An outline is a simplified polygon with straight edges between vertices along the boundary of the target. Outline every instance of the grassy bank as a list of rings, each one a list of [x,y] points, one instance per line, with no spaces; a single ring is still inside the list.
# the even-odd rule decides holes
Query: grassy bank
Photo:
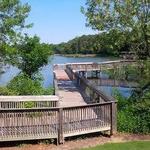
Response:
[[[81,149],[84,150],[149,150],[150,148],[150,141],[135,141],[137,142],[133,142],[119,143],[114,143],[101,145],[91,148]]]

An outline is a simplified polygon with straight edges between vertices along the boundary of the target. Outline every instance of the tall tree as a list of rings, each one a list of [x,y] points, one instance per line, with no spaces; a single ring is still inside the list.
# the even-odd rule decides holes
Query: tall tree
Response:
[[[31,24],[29,25],[25,25],[25,19],[27,18],[30,11],[30,6],[27,4],[23,4],[19,1],[21,0],[0,0],[0,62],[2,62],[4,58],[6,58],[7,53],[13,53],[14,48],[13,48],[9,46],[17,42],[21,34],[20,34],[22,29],[25,28],[27,28],[31,26]]]
[[[87,21],[87,26],[89,26],[93,28],[98,30],[109,31],[116,28],[122,31],[130,31],[131,40],[137,42],[135,43],[137,52],[140,52],[140,54],[144,54],[142,55],[150,57],[150,51],[149,47],[150,42],[149,38],[150,34],[150,4],[149,0],[87,0],[86,5],[86,6],[81,9],[82,13],[85,14]],[[139,49],[140,51],[137,50]]]
[[[31,78],[35,77],[34,76],[39,70],[42,66],[47,64],[48,63],[48,59],[51,54],[52,54],[51,47],[50,45],[44,43],[40,43],[40,38],[36,36],[32,37],[29,37],[26,35],[24,40],[18,45],[16,50],[16,54],[12,60],[12,62],[11,63],[15,65],[20,69],[21,69],[23,73],[27,75]]]

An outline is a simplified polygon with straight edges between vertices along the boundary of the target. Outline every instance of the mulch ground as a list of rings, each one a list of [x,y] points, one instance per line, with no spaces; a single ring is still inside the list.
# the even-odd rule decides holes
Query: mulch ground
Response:
[[[81,136],[69,139],[66,139],[65,143],[61,145],[50,144],[46,144],[47,141],[32,141],[31,143],[31,141],[27,143],[23,142],[19,142],[5,143],[0,143],[0,150],[78,150],[82,148],[84,148],[93,147],[97,145],[101,145],[107,143],[114,143],[132,141],[141,141],[145,140],[146,141],[150,141],[150,135],[144,135],[126,134],[121,134],[119,133],[111,137],[108,137],[96,134],[97,135],[83,136],[85,137]]]

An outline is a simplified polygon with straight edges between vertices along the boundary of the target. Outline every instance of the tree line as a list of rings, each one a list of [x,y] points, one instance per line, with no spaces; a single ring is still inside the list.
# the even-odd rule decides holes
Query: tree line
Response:
[[[86,0],[85,6],[81,8],[82,13],[85,15],[86,19],[86,25],[90,27],[95,30],[102,31],[109,33],[114,30],[118,30],[125,34],[126,36],[126,40],[128,43],[128,39],[131,43],[130,50],[135,52],[137,55],[139,59],[149,59],[150,55],[150,8],[149,10],[150,4],[148,0],[124,0],[126,1],[120,0],[121,1],[115,0],[94,0],[96,1],[90,0]]]
[[[85,35],[78,37],[75,38],[65,43],[61,43],[59,44],[53,45],[53,49],[54,53],[59,54],[95,54],[103,56],[118,56],[123,52],[128,52],[130,51],[135,52],[133,48],[133,46],[137,41],[139,39],[134,39],[134,41],[132,41],[130,34],[132,34],[132,32],[128,31],[122,31],[117,29],[113,29],[108,32],[103,32],[98,34],[92,35]],[[143,53],[142,55],[144,55]]]
[[[100,32],[100,34],[94,35],[84,35],[80,37],[77,37],[65,43],[61,43],[53,46],[54,52],[61,54],[87,54],[112,55],[117,56],[123,51],[127,52],[131,51],[140,59],[146,59],[150,57],[150,8],[149,10],[150,5],[149,1],[145,0],[146,1],[140,0],[136,1],[132,0],[121,1],[115,0],[100,0],[102,1],[97,0],[93,1],[94,0],[87,0],[84,7],[81,7],[81,12],[85,15],[86,19],[86,26],[91,27],[92,29]]]

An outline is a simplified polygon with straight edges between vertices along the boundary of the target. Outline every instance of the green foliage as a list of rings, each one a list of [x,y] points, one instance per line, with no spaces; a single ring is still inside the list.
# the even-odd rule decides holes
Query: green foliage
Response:
[[[109,70],[107,69],[102,72],[106,74],[110,77],[108,78],[119,80],[125,81],[129,81],[133,82],[134,81],[136,83],[140,81],[140,79],[142,79],[141,73],[142,71],[140,67],[141,66],[136,65],[138,66],[127,65],[123,66],[122,64],[122,67],[113,69],[109,69]]]
[[[14,91],[11,91],[13,90],[6,88],[8,87],[0,87],[0,95],[8,96],[11,95],[18,95],[18,93]]]
[[[44,90],[43,95],[54,95],[54,88],[53,87],[49,87],[45,89]]]
[[[141,75],[143,79],[143,82],[142,80],[143,83],[139,82],[144,85],[149,84],[150,86],[150,59],[146,60],[141,62],[140,60],[139,65],[140,65],[142,70],[141,71]]]
[[[8,60],[8,55],[6,54],[10,53],[13,54],[14,48],[14,47],[9,46],[15,43],[20,39],[21,35],[21,29],[30,27],[32,26],[31,24],[27,25],[25,25],[25,19],[27,18],[30,11],[30,6],[27,4],[23,4],[19,1],[21,0],[0,0],[0,61],[3,61],[6,57]],[[11,56],[10,54],[9,56]]]
[[[142,102],[138,104],[132,104],[132,106],[125,107],[127,108],[118,112],[118,131],[132,133],[140,133],[149,134],[150,132],[150,105],[145,105],[143,104],[148,102]]]
[[[125,33],[115,29],[108,33],[104,33],[93,35],[84,35],[80,37],[77,37],[71,40],[66,43],[62,43],[57,45],[53,45],[53,49],[55,53],[60,54],[97,54],[103,56],[109,56],[107,55],[113,56],[117,56],[121,53],[120,52],[125,50],[128,51],[128,46],[129,48],[130,43],[127,42]],[[127,32],[126,34],[128,34]]]
[[[150,83],[149,76],[150,68],[150,64],[149,60],[143,61],[143,60],[138,62],[138,66],[127,66],[123,72],[125,71],[129,79],[130,76],[130,80],[136,80],[137,82],[140,86],[140,88],[135,89],[135,90],[129,99],[127,99],[121,96],[121,94],[117,91],[114,92],[114,94],[116,98],[118,101],[118,131],[124,132],[135,133],[142,133],[146,134],[150,133]],[[121,77],[123,77],[122,74]]]
[[[11,63],[17,66],[23,73],[28,75],[30,78],[38,72],[40,68],[48,63],[49,56],[52,54],[51,48],[48,44],[40,43],[40,39],[36,36],[33,37],[33,38],[26,36],[24,40],[18,45],[18,48],[16,52],[16,56],[13,58]]]
[[[13,91],[19,95],[43,95],[48,94],[48,95],[53,93],[53,91],[51,88],[47,89],[44,89],[41,84],[42,79],[39,75],[38,73],[40,68],[48,63],[49,59],[49,55],[51,55],[52,54],[51,47],[50,45],[42,43],[40,43],[40,39],[36,36],[35,36],[32,38],[31,38],[26,35],[24,39],[17,45],[17,49],[14,50],[14,51],[16,55],[13,55],[13,56],[10,62],[11,64],[16,66],[21,70],[21,74],[14,78],[6,87],[12,91]]]
[[[48,95],[52,94],[53,91],[52,88],[46,89],[43,88],[41,84],[41,81],[38,79],[32,80],[34,79],[32,79],[26,75],[22,74],[19,75],[10,81],[10,82],[7,86],[8,89],[16,93],[18,93],[18,95],[44,95],[48,94]]]
[[[1,21],[2,21],[0,25],[1,31],[0,36],[2,41],[6,41],[11,39],[9,38],[13,38],[17,35],[16,31],[23,28],[28,27],[29,27],[29,25],[25,25],[25,19],[27,18],[30,11],[30,6],[27,4],[23,4],[23,6],[19,0],[1,0],[0,3],[0,7]]]
[[[150,95],[150,91],[149,91],[145,93],[146,98],[142,98],[134,100],[135,98],[136,97],[129,98],[131,99],[127,99],[123,98],[120,94],[117,95],[116,93],[116,98],[118,101],[118,122],[117,120],[118,126],[118,131],[122,132],[135,133],[142,133],[146,134],[150,133],[150,99],[146,97],[148,96],[146,95]]]
[[[130,41],[132,44],[130,48],[137,53],[138,56],[145,59],[150,56],[149,44],[150,44],[149,38],[150,32],[150,20],[149,3],[148,1],[138,0],[139,1],[127,0],[123,1],[113,0],[115,1],[109,0],[94,0],[96,1],[91,0],[87,0],[86,3],[85,7],[81,8],[82,13],[86,16],[87,21],[86,25],[91,27],[96,30],[103,31],[111,32],[112,30],[117,29],[123,32],[127,31],[130,34],[126,34],[126,41]]]
[[[127,107],[128,103],[128,99],[122,96],[120,92],[116,89],[114,89],[113,94],[117,101],[117,107],[118,111],[123,110]]]
[[[32,100],[24,103],[24,108],[33,108],[35,106],[35,102],[33,102]]]

